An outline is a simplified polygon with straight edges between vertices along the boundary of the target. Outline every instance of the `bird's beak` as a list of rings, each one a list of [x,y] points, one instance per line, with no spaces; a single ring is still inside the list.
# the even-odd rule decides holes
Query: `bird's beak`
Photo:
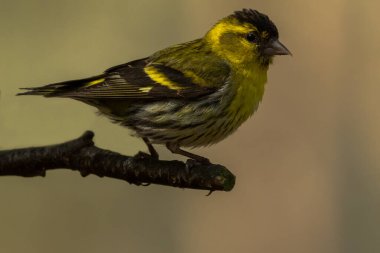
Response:
[[[263,54],[267,56],[282,55],[292,55],[292,53],[287,49],[285,45],[284,45],[278,40],[271,40],[266,46],[263,51]]]

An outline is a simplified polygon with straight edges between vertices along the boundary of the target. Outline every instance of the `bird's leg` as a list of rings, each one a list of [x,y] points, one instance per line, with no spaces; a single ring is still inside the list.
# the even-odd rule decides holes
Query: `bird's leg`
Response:
[[[182,155],[190,158],[202,164],[210,164],[210,163],[209,159],[206,158],[189,152],[181,149],[178,144],[174,143],[166,143],[166,147],[173,153]]]
[[[143,139],[148,148],[150,154],[152,158],[158,160],[159,158],[158,152],[156,151],[151,143],[148,138],[143,137],[142,139]]]

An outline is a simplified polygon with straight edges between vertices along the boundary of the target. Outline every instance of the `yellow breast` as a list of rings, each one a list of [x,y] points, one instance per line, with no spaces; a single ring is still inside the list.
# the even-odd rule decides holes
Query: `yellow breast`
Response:
[[[235,91],[235,95],[229,107],[229,110],[232,115],[236,115],[234,123],[239,125],[249,118],[257,109],[259,104],[262,99],[264,92],[264,87],[267,80],[267,68],[257,68],[257,65],[256,68],[242,68],[236,72],[237,74],[233,79],[232,83]]]

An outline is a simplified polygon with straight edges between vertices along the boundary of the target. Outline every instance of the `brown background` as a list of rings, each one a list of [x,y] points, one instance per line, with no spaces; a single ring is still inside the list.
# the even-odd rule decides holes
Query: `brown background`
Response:
[[[128,131],[95,114],[93,108],[72,100],[14,96],[18,88],[95,75],[111,66],[148,55],[161,48],[202,36],[216,20],[244,7],[256,8],[268,14],[279,27],[281,39],[292,51],[295,56],[277,58],[269,73],[269,79],[264,100],[258,112],[232,136],[215,146],[194,151],[229,167],[237,176],[236,188],[230,193],[215,193],[208,198],[203,191],[183,190],[160,186],[136,187],[120,181],[92,176],[84,179],[77,173],[66,171],[51,172],[44,178],[0,178],[0,252],[217,252],[279,252],[283,253],[330,252],[380,252],[380,137],[379,96],[380,30],[378,14],[380,1],[333,0],[313,1],[290,0],[284,1],[216,1],[140,0],[86,1],[0,0],[0,149],[55,143],[74,138],[87,129],[95,130],[97,146],[129,154],[145,148],[141,140],[130,137]],[[160,146],[160,151],[167,160],[177,158]]]

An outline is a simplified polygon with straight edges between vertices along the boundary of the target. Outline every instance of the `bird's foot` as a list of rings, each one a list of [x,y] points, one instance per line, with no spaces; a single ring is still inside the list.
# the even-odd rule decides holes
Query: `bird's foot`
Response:
[[[140,151],[134,156],[134,157],[138,159],[149,159],[158,160],[158,156],[156,156]]]
[[[188,159],[186,162],[186,168],[189,169],[190,169],[196,166],[205,166],[212,165],[212,163],[208,160],[210,159],[205,158],[203,159],[196,159],[198,160],[192,159]]]

